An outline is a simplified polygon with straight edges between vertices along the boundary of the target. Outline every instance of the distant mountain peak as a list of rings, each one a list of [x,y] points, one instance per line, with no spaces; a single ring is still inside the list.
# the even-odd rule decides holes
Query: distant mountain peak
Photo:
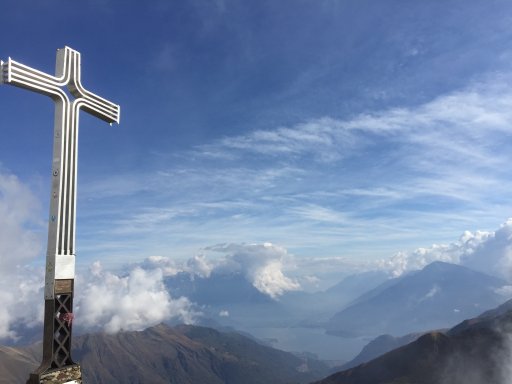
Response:
[[[498,293],[499,288],[507,283],[503,280],[459,265],[438,261],[428,265],[421,270],[402,277],[388,281],[371,291],[364,294],[351,305],[334,315],[329,321],[327,330],[331,333],[341,335],[365,335],[374,336],[385,333],[400,335],[432,329],[447,328],[467,318],[475,316],[485,310],[500,304],[503,300],[503,296]]]

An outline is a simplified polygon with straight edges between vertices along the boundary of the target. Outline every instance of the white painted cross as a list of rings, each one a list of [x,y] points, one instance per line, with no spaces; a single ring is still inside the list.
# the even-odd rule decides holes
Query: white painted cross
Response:
[[[81,82],[80,53],[68,47],[57,50],[56,76],[52,76],[26,66],[9,58],[7,62],[0,62],[2,69],[2,78],[4,83],[20,87],[49,96],[55,101],[54,147],[53,151],[51,200],[50,207],[50,218],[48,238],[46,280],[45,285],[45,299],[52,299],[54,295],[54,279],[74,279],[75,251],[75,232],[78,131],[79,113],[81,109],[111,124],[114,122],[119,123],[120,115],[120,107],[84,89]],[[62,87],[67,87],[74,99],[71,99]]]
[[[50,213],[49,220],[45,283],[45,314],[43,348],[43,360],[40,366],[30,377],[28,384],[46,382],[58,372],[66,383],[81,383],[81,374],[79,365],[73,362],[70,354],[73,313],[72,313],[75,273],[76,199],[79,111],[83,110],[109,123],[119,123],[120,107],[84,89],[81,82],[80,53],[68,47],[57,50],[56,75],[52,76],[9,59],[5,62],[0,61],[0,82],[30,90],[51,97],[55,103],[55,112]]]

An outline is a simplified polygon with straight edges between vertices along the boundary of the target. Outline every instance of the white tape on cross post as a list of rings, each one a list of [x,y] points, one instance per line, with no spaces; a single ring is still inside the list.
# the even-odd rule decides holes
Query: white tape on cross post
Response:
[[[75,255],[57,255],[55,263],[55,280],[62,279],[75,279]]]

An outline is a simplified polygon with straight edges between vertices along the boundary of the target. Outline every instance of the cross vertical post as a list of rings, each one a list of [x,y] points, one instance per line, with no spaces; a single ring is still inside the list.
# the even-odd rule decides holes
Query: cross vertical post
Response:
[[[42,362],[39,368],[32,374],[26,384],[65,384],[82,383],[81,367],[71,359],[71,347],[75,269],[76,207],[76,199],[79,111],[83,110],[111,124],[120,120],[120,106],[113,103],[86,90],[81,83],[81,70],[80,53],[68,47],[57,50],[56,75],[52,76],[17,62],[9,58],[6,62],[0,61],[0,83],[16,86],[51,97],[55,103],[55,111],[50,203],[45,279],[45,306]],[[72,98],[63,90],[66,86]]]

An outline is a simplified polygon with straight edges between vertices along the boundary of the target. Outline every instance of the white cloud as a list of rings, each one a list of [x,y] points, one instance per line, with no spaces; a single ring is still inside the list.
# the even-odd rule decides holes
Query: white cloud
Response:
[[[401,162],[408,163],[409,157],[420,161],[408,164],[413,167],[420,167],[425,171],[428,164],[464,160],[466,164],[475,162],[486,165],[496,160],[495,152],[492,157],[486,144],[493,142],[496,138],[490,135],[507,133],[512,130],[512,92],[502,85],[504,79],[474,84],[462,90],[438,97],[430,102],[412,108],[396,108],[374,113],[362,114],[351,119],[342,120],[328,117],[312,120],[289,127],[254,131],[245,135],[226,137],[210,144],[197,147],[197,153],[207,156],[217,153],[226,156],[242,157],[249,154],[257,154],[263,156],[280,157],[281,161],[287,156],[296,157],[307,157],[322,162],[335,162],[346,159],[362,150],[368,151],[378,140],[382,145],[393,144],[393,152],[383,152],[386,157],[397,153],[408,157]]]
[[[480,231],[471,232],[466,230],[458,240],[452,243],[443,245],[434,245],[428,248],[419,248],[410,252],[400,252],[389,258],[377,262],[378,267],[388,270],[398,276],[408,271],[420,269],[434,261],[443,261],[458,264],[512,281],[512,219],[508,219],[498,230],[492,232]],[[502,293],[506,292],[505,286]]]
[[[20,336],[13,330],[17,325],[22,325],[30,328],[41,324],[44,316],[44,297],[43,292],[44,280],[43,271],[26,267],[17,267],[8,274],[3,274],[0,284],[0,301],[2,304],[2,309],[0,312],[0,339],[8,339],[15,340]]]
[[[89,276],[83,278],[77,277],[77,296],[76,301],[77,323],[89,329],[100,329],[112,333],[121,330],[139,330],[172,318],[176,318],[186,323],[193,323],[195,318],[199,313],[194,310],[192,304],[185,298],[173,299],[167,291],[163,283],[163,273],[161,269],[145,270],[139,267],[135,267],[125,276],[120,276],[110,272],[102,271],[96,262]]]
[[[303,275],[298,277],[298,279],[300,283],[300,285],[305,291],[310,290],[317,290],[320,288],[320,284],[321,280],[318,276],[312,275]]]
[[[44,310],[44,269],[27,266],[37,257],[41,257],[42,242],[39,233],[44,226],[40,221],[40,204],[29,188],[13,175],[0,172],[0,270],[2,277],[0,281],[0,300],[2,307],[0,314],[0,338],[7,338],[15,340],[18,336],[14,330],[18,325],[29,327],[42,325]],[[170,297],[163,284],[163,276],[174,272],[172,262],[151,256],[146,262],[153,267],[149,270],[136,268],[121,276],[102,270],[100,263],[94,262],[87,274],[78,274],[76,279],[77,287],[75,301],[76,323],[88,329],[100,329],[110,332],[143,328],[171,318],[177,318],[184,322],[192,322],[198,314],[186,298],[175,299]]]
[[[141,263],[141,267],[146,270],[160,269],[164,276],[173,276],[180,272],[184,271],[175,261],[168,257],[162,256],[150,256]]]
[[[41,254],[42,243],[39,232],[42,226],[40,219],[40,206],[39,202],[30,189],[14,175],[4,172],[0,168],[0,276],[0,302],[2,306],[0,313],[0,338],[8,338],[15,339],[19,336],[11,329],[15,325],[21,323],[27,326],[33,326],[42,320],[43,314],[42,294],[43,278],[41,271],[25,266]]]
[[[460,242],[456,242],[448,245],[433,245],[429,248],[419,248],[411,252],[399,252],[388,259],[385,259],[377,262],[378,267],[389,271],[396,277],[401,275],[406,272],[414,270],[418,270],[435,261],[440,261],[458,264],[463,250]]]
[[[253,285],[260,291],[267,294],[273,298],[276,298],[286,292],[300,289],[299,283],[285,276],[281,270],[282,266],[281,262],[277,261],[272,261],[263,266],[253,269],[250,274],[253,280]]]
[[[108,210],[81,209],[82,215],[94,214],[99,215],[82,225],[91,229],[91,253],[97,254],[110,246],[122,253],[161,255],[169,248],[180,258],[188,258],[194,248],[225,242],[270,241],[324,257],[343,253],[349,257],[382,258],[401,249],[409,249],[424,244],[445,242],[458,236],[463,228],[490,228],[503,219],[504,207],[511,206],[510,135],[512,128],[512,92],[506,87],[507,77],[496,77],[438,97],[427,103],[371,112],[344,118],[327,117],[302,121],[283,127],[270,127],[210,141],[191,150],[168,154],[157,154],[157,168],[153,172],[128,174],[89,181],[80,190],[83,196],[94,201],[105,199],[101,204]],[[370,231],[373,242],[364,241]]]
[[[163,256],[151,256],[147,258],[141,263],[139,263],[140,267],[146,270],[160,269],[164,276],[173,276],[181,272],[185,272],[205,278],[209,277],[212,271],[215,267],[214,263],[207,260],[206,256],[202,254],[198,254],[188,259],[183,263],[169,257]]]
[[[223,253],[223,257],[210,261],[203,255],[196,255],[182,264],[164,256],[151,256],[138,265],[132,266],[121,274],[104,270],[98,261],[92,263],[88,270],[77,274],[74,309],[75,315],[75,325],[86,330],[100,330],[108,332],[116,332],[122,330],[139,330],[163,321],[174,319],[187,323],[193,323],[201,314],[195,306],[186,297],[172,298],[164,284],[164,277],[174,275],[179,272],[186,272],[203,277],[208,277],[212,271],[236,271],[244,274],[251,283],[262,292],[275,298],[287,291],[299,289],[300,285],[283,273],[284,264],[291,261],[291,257],[284,248],[267,243],[258,245],[229,245],[212,247],[208,250]],[[44,272],[43,268],[35,269],[24,265],[15,268],[0,281],[0,298],[3,309],[0,313],[0,339],[9,338],[15,340],[18,336],[13,329],[15,325],[21,324],[27,327],[41,326],[43,321],[44,307],[43,294]],[[229,312],[223,311],[218,316],[229,316]]]
[[[286,276],[283,272],[284,265],[291,263],[292,257],[288,253],[286,249],[269,243],[262,244],[234,244],[220,245],[209,247],[206,250],[223,253],[226,256],[217,263],[216,269],[220,271],[233,271],[243,273],[248,280],[261,292],[266,294],[275,299],[287,291],[292,291],[301,289],[300,284],[295,280]]]
[[[301,286],[297,279],[291,278],[285,274],[284,269],[294,269],[294,257],[288,253],[285,248],[270,243],[254,244],[237,244],[232,243],[212,246],[204,248],[202,253],[192,257],[184,262],[176,262],[167,257],[157,256],[151,256],[139,264],[142,269],[150,271],[156,268],[162,271],[167,276],[171,276],[180,272],[184,272],[207,279],[214,272],[219,274],[232,273],[240,273],[259,291],[275,299],[287,291],[300,290]],[[215,253],[214,257],[209,257],[211,253]]]
[[[94,262],[86,273],[78,273],[75,280],[76,286],[74,307],[75,317],[75,325],[88,330],[100,330],[112,333],[121,330],[140,330],[164,321],[175,319],[185,323],[193,323],[201,314],[186,297],[172,298],[164,286],[163,279],[164,273],[162,268],[155,267],[147,271],[137,266],[122,276],[102,269],[100,262]],[[2,306],[0,313],[0,339],[7,339],[15,340],[19,337],[14,330],[18,324],[27,327],[42,326],[44,312],[44,272],[43,268],[35,269],[26,266],[20,267],[0,282],[0,299]]]
[[[350,222],[349,217],[340,212],[314,204],[309,204],[304,206],[294,207],[290,209],[290,214],[296,215],[301,219],[306,219],[314,221],[347,224]]]
[[[4,274],[8,274],[13,266],[22,265],[40,255],[42,247],[42,242],[39,233],[35,231],[42,227],[40,220],[40,204],[29,188],[25,185],[15,176],[10,174],[0,172],[0,271]]]
[[[436,284],[418,301],[422,301],[430,299],[438,294],[441,290],[441,288]]]
[[[247,135],[228,137],[211,144],[197,146],[197,153],[210,157],[226,158],[251,153],[259,155],[275,157],[282,156],[290,156],[294,157],[311,156],[318,161],[325,162],[336,161],[343,157],[344,149],[354,149],[360,141],[354,134],[344,128],[342,122],[329,118],[325,118],[300,124],[291,128],[281,127],[274,130],[257,130]]]
[[[507,298],[511,298],[512,296],[512,286],[510,285],[505,285],[495,290],[496,293],[503,296]]]
[[[302,283],[303,287],[308,285],[308,276],[312,274],[315,282],[322,281],[328,279],[333,283],[339,281],[345,276],[371,270],[382,270],[387,272],[392,276],[397,277],[411,271],[420,270],[432,262],[439,261],[462,265],[475,270],[512,281],[512,219],[509,219],[495,231],[466,231],[455,241],[445,244],[434,244],[429,247],[422,247],[409,251],[400,251],[389,257],[376,260],[360,259],[339,256],[327,257],[295,257],[294,262],[298,273],[294,273]],[[507,285],[496,291],[505,296],[510,296],[511,286]],[[436,294],[436,286],[425,297]]]
[[[191,273],[199,276],[204,278],[209,277],[214,268],[214,266],[205,259],[207,258],[203,255],[197,255],[187,260],[186,266],[185,270]]]
[[[464,237],[464,243],[468,249],[463,256],[462,263],[469,267],[512,280],[512,219],[508,219],[497,231],[489,233],[482,232],[470,233],[466,233]]]

